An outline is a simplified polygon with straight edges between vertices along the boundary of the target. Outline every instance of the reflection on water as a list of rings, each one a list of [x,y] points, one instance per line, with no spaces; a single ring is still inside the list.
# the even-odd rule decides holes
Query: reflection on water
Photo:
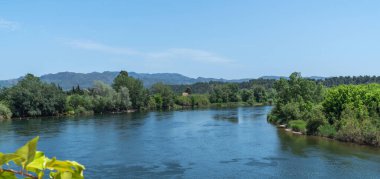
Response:
[[[298,135],[287,132],[283,130],[279,130],[278,136],[281,142],[282,150],[290,150],[293,154],[306,157],[310,154],[312,150],[319,150],[324,151],[326,155],[320,157],[324,157],[329,158],[329,155],[336,155],[348,157],[356,157],[367,160],[372,160],[380,163],[380,157],[371,157],[374,155],[378,155],[380,149],[368,146],[363,146],[351,143],[337,142],[339,141],[312,136],[308,136]]]
[[[42,134],[40,133],[42,132],[47,133],[51,135],[54,135],[60,132],[60,127],[57,125],[53,125],[58,123],[60,123],[59,122],[49,119],[44,120],[42,119],[36,118],[38,119],[26,120],[27,121],[15,119],[17,120],[10,120],[1,122],[0,129],[0,134],[4,135],[10,130],[18,135],[25,136],[34,136]],[[42,126],[49,126],[44,131],[40,131],[40,130]],[[16,128],[15,130],[11,127],[15,126]]]
[[[138,113],[119,115],[107,115],[65,118],[43,118],[39,119],[6,121],[0,123],[0,152],[12,152],[32,137],[40,134],[41,138],[38,149],[46,152],[48,156],[56,156],[63,159],[76,160],[86,165],[86,178],[133,178],[268,178],[272,177],[291,178],[338,178],[342,177],[361,178],[377,178],[380,173],[380,153],[379,149],[334,141],[315,137],[300,136],[285,132],[266,122],[266,115],[272,107],[245,107],[239,108],[209,109],[162,112]]]
[[[213,118],[216,120],[223,120],[233,123],[238,123],[239,121],[238,115],[238,111],[233,111],[233,110],[231,111],[225,111],[219,112],[213,115]]]

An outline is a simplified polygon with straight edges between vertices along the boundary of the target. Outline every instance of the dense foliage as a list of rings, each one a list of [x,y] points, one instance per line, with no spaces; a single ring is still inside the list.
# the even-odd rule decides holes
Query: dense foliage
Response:
[[[3,91],[2,95],[3,99],[0,99],[7,102],[12,112],[14,117],[39,116],[49,116],[61,114],[65,111],[65,103],[66,97],[64,92],[58,87],[52,84],[47,84],[40,81],[40,79],[30,74],[26,75],[17,85]]]
[[[216,86],[227,84],[231,84],[231,82],[223,82],[211,81],[209,82],[200,82],[189,85],[170,85],[170,86],[175,93],[180,93],[184,91],[186,91],[186,89],[191,89],[192,93],[201,94],[207,94],[211,92],[214,88]],[[257,87],[262,87],[266,89],[272,89],[276,80],[262,79],[254,79],[246,82],[234,83],[233,84],[237,85],[239,89],[239,90],[246,89],[251,89]]]
[[[122,71],[114,79],[112,86],[106,84],[100,81],[95,81],[91,88],[83,89],[78,85],[72,87],[71,91],[65,91],[60,87],[53,84],[48,84],[43,82],[38,78],[30,74],[27,75],[13,87],[0,90],[0,119],[8,119],[12,117],[28,117],[45,116],[68,115],[119,112],[124,112],[132,110],[153,110],[174,109],[188,107],[200,107],[207,106],[213,103],[233,103],[242,102],[250,105],[272,103],[275,98],[273,90],[265,87],[265,80],[248,87],[249,82],[241,83],[222,83],[220,82],[208,83],[209,92],[205,93],[198,93],[202,87],[199,88],[187,86],[182,91],[178,92],[173,91],[173,87],[161,83],[157,83],[153,85],[148,89],[144,87],[141,81],[129,76],[128,72]]]
[[[37,150],[37,143],[40,137],[36,137],[28,142],[23,146],[17,150],[13,153],[4,154],[0,152],[0,178],[12,179],[16,179],[18,177],[24,177],[34,179],[42,179],[48,170],[49,172],[49,177],[56,179],[83,179],[84,177],[83,172],[86,168],[84,166],[74,161],[61,161],[56,159],[55,157],[51,159],[45,156],[43,152]],[[10,166],[14,166],[18,166],[13,169],[10,169]]]
[[[380,146],[380,84],[354,85],[342,85],[326,89],[318,82],[302,78],[299,73],[293,73],[288,80],[283,79],[275,83],[275,87],[278,93],[278,99],[274,108],[268,118],[270,122],[281,124],[287,124],[289,128],[309,134],[314,135],[319,135],[344,141]]]
[[[286,123],[291,120],[295,120],[304,119],[311,114],[309,113],[313,111],[313,103],[318,103],[322,101],[323,86],[313,81],[305,79],[301,77],[300,73],[293,73],[289,80],[283,79],[280,80],[275,83],[275,88],[277,92],[277,100],[274,108],[269,118],[270,121],[278,123]]]
[[[340,77],[335,77],[327,78],[322,81],[325,86],[330,87],[346,84],[347,85],[351,84],[356,85],[361,84],[380,83],[380,76],[352,76],[354,77],[348,76],[338,76]]]
[[[12,113],[8,106],[7,106],[4,104],[0,103],[0,120],[5,119],[10,119],[12,117]]]

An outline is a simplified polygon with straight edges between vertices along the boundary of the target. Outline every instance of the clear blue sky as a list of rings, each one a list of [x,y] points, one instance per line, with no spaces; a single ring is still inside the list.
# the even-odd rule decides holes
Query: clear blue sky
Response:
[[[15,78],[30,72],[39,75],[64,71],[82,72],[126,70],[130,71],[154,73],[159,72],[175,72],[194,77],[221,77],[229,79],[259,77],[265,75],[288,75],[292,72],[299,71],[305,76],[317,75],[322,76],[351,75],[380,75],[380,0],[319,0],[315,1],[297,0],[245,0],[192,0],[188,1],[172,0],[136,0],[132,1],[124,0],[115,1],[97,0],[33,1],[5,0],[0,2],[0,79]]]

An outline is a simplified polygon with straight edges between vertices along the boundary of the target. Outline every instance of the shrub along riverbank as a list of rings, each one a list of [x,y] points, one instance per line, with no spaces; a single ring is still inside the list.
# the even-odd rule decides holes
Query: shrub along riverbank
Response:
[[[335,139],[343,141],[376,146],[380,146],[380,84],[350,85],[342,85],[331,88],[326,88],[320,83],[310,80],[302,78],[300,73],[293,73],[288,80],[282,79],[275,83],[275,88],[277,92],[277,102],[268,117],[268,121],[281,125],[285,125],[295,131],[310,135],[316,135]]]
[[[172,86],[158,83],[148,89],[144,87],[142,82],[129,76],[127,72],[123,71],[115,78],[111,86],[99,81],[94,82],[94,86],[89,89],[81,89],[79,85],[68,91],[63,91],[60,87],[53,84],[48,84],[43,82],[38,78],[30,74],[26,75],[18,84],[10,88],[0,89],[0,119],[8,119],[12,117],[20,118],[31,117],[69,115],[109,113],[118,112],[123,112],[139,110],[167,110],[213,106],[250,105],[272,103],[275,95],[272,90],[263,86],[239,87],[243,85],[236,83],[211,83],[207,84],[209,89],[207,93],[197,94],[192,94],[192,89],[188,86],[184,91],[177,93],[173,92]],[[195,91],[201,91],[196,88]]]

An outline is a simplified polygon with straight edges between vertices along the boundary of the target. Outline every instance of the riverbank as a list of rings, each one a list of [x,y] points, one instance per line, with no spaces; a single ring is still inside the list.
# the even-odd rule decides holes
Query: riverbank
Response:
[[[278,128],[284,129],[287,133],[288,132],[299,135],[305,135],[301,132],[293,131],[292,129],[288,128],[286,128],[286,125],[277,125],[277,129]]]
[[[177,105],[170,109],[145,109],[139,110],[135,109],[131,109],[123,111],[112,111],[100,113],[95,113],[92,111],[83,111],[80,113],[66,113],[57,115],[47,116],[24,117],[13,117],[9,119],[1,119],[0,117],[0,121],[13,120],[13,119],[20,120],[28,120],[36,118],[53,118],[58,117],[56,118],[67,117],[71,117],[90,116],[108,114],[124,114],[140,112],[147,112],[168,111],[178,111],[186,109],[189,110],[205,109],[220,108],[228,108],[247,107],[268,106],[270,106],[263,103],[257,103],[253,105],[250,104],[245,102],[230,102],[228,103],[213,103],[208,105],[202,106],[181,106]]]
[[[331,140],[337,141],[345,143],[357,144],[358,145],[369,146],[373,147],[380,148],[380,146],[376,145],[373,145],[365,143],[358,142],[352,141],[348,141],[336,139],[336,138],[319,135],[311,135],[307,134],[307,130],[305,129],[301,132],[299,129],[295,130],[291,128],[290,128],[285,124],[277,124],[271,123],[281,130],[285,131],[285,132],[297,135],[301,135],[311,137],[316,137]]]
[[[369,150],[370,151],[379,151],[380,153],[380,147],[352,142],[348,142],[339,140],[332,138],[322,136],[314,135],[308,135],[304,133],[298,132],[296,132],[291,129],[287,128],[283,125],[277,125],[271,124],[273,125],[282,133],[286,134],[290,137],[298,137],[304,139],[302,140],[319,141],[318,143],[337,143],[343,145],[348,148],[352,149],[353,148],[364,148]],[[324,141],[325,142],[320,142],[320,141]],[[296,140],[298,139],[293,139]]]

